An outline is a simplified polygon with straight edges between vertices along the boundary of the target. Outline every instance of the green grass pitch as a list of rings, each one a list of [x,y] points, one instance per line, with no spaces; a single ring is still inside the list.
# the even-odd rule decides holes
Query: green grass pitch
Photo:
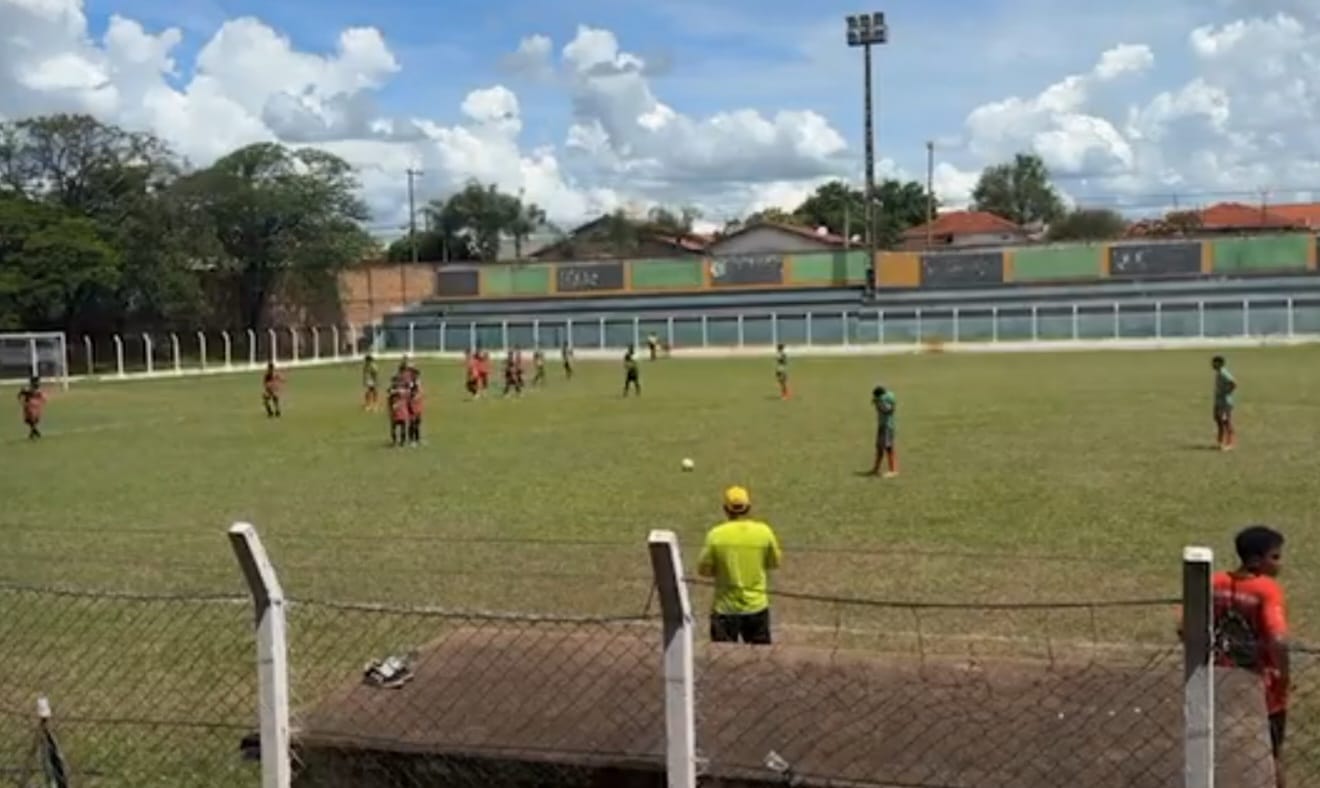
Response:
[[[651,581],[643,541],[653,527],[676,530],[692,561],[704,530],[718,520],[719,490],[734,482],[751,488],[756,513],[778,529],[788,556],[777,587],[816,594],[912,601],[1083,601],[1177,596],[1181,546],[1208,543],[1226,566],[1235,528],[1255,520],[1276,524],[1290,536],[1287,577],[1296,629],[1304,635],[1320,625],[1320,583],[1308,569],[1320,556],[1320,353],[1313,349],[1234,351],[1229,365],[1241,382],[1238,452],[1212,452],[1209,352],[905,356],[792,360],[793,401],[778,400],[770,360],[667,360],[643,364],[644,397],[623,400],[618,363],[583,363],[571,384],[551,362],[549,387],[516,400],[466,401],[457,364],[422,360],[428,405],[423,449],[391,450],[384,415],[361,412],[357,365],[289,370],[284,419],[263,416],[259,374],[76,385],[49,406],[45,440],[29,446],[16,416],[1,443],[0,575],[14,582],[157,591],[240,591],[240,581],[222,532],[235,519],[258,525],[293,596],[534,612],[628,613],[644,606]],[[880,381],[898,392],[901,478],[887,482],[856,476],[869,464],[874,430],[868,390]],[[838,624],[838,607],[789,601],[780,607],[784,624]],[[1153,623],[1130,634],[1163,637]],[[695,473],[680,472],[683,457],[695,460]]]

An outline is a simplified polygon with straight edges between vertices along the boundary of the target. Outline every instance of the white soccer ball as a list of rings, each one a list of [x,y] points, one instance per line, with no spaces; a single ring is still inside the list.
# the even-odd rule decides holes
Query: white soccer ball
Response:
[[[693,471],[695,467],[695,464],[693,460],[689,458],[684,458],[681,462],[681,467],[683,471],[688,472]]]

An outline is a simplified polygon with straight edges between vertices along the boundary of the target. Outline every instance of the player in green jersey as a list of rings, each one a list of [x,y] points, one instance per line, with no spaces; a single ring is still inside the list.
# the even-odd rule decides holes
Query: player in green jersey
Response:
[[[882,463],[887,460],[887,468],[883,474],[884,478],[892,478],[898,476],[898,470],[895,439],[896,435],[896,398],[894,393],[883,386],[877,386],[872,393],[872,404],[876,411],[878,420],[874,463],[870,475],[877,476],[881,475]]]
[[[1212,368],[1214,372],[1214,396],[1213,415],[1217,430],[1217,448],[1221,451],[1229,451],[1236,447],[1236,437],[1232,417],[1235,404],[1235,395],[1237,388],[1236,380],[1227,368],[1225,359],[1221,356],[1215,356],[1212,360]]]

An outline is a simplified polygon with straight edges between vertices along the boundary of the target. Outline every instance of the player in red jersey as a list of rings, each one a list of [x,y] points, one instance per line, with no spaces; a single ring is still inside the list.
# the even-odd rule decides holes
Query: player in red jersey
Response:
[[[388,392],[388,402],[390,415],[391,433],[391,445],[403,447],[407,442],[409,423],[411,418],[410,405],[408,398],[408,386],[399,374],[392,378]]]
[[[414,372],[412,380],[407,386],[406,397],[408,408],[408,425],[407,434],[408,442],[413,448],[421,445],[421,428],[424,405],[424,396],[420,380],[420,372]]]
[[[479,349],[476,353],[477,361],[478,384],[480,392],[484,392],[489,388],[490,362],[489,352]]]
[[[272,360],[267,366],[263,378],[263,402],[268,418],[281,418],[281,400],[280,396],[284,381],[283,377],[276,369],[275,365]]]
[[[478,355],[472,351],[466,351],[464,356],[465,378],[465,388],[469,395],[474,398],[478,398],[481,392],[480,385],[480,363]]]
[[[42,437],[39,427],[47,397],[40,387],[40,381],[38,377],[34,376],[29,379],[29,384],[18,392],[17,397],[21,404],[24,423],[29,429],[29,440],[35,440]]]

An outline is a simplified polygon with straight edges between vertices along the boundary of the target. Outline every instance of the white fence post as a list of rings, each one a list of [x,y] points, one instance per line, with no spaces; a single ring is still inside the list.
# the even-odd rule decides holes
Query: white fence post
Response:
[[[120,335],[116,334],[112,337],[115,351],[117,375],[122,378],[125,374],[124,363],[124,348],[123,341]]]
[[[415,355],[415,323],[410,321],[408,325],[408,352],[410,356]],[[507,321],[503,321],[504,331],[504,337],[505,347],[508,347]]]
[[[667,336],[666,339],[668,346],[671,350],[674,346],[674,320],[672,315],[666,316],[666,332]]]
[[[1250,304],[1249,300],[1244,299],[1242,304],[1243,306],[1243,337],[1250,337]]]
[[[1197,301],[1198,315],[1198,336],[1203,339],[1206,335],[1205,301]]]
[[[170,337],[172,360],[173,368],[176,375],[182,375],[180,351],[180,344],[176,333],[171,333]]]
[[[288,330],[291,342],[291,359],[293,363],[297,363],[300,359],[300,332],[297,328],[290,327]]]
[[[805,343],[809,348],[813,343],[813,323],[812,314],[809,310],[805,315]]]
[[[683,578],[682,558],[676,535],[671,531],[655,530],[649,534],[648,546],[663,622],[666,737],[666,771],[668,788],[696,788],[695,677],[693,636],[694,624],[688,591]]]
[[[438,330],[438,349],[441,353],[446,351],[447,335],[447,321],[441,320]]]
[[[638,316],[634,316],[632,326],[633,346],[636,347],[641,344],[640,331],[640,322]]]
[[[841,312],[842,337],[843,345],[848,347],[851,343],[850,313],[845,310]]]
[[[254,367],[257,365],[257,344],[256,333],[254,329],[248,329],[247,332],[249,343],[249,366]]]
[[[290,788],[292,777],[290,753],[289,694],[286,609],[284,593],[274,568],[254,527],[246,523],[236,523],[228,530],[229,539],[252,596],[256,621],[257,662],[259,685],[260,758],[263,788]]]
[[[539,318],[534,318],[532,322],[532,326],[533,348],[540,348],[541,344],[540,339],[540,323]]]
[[[85,353],[87,373],[89,377],[94,375],[94,345],[90,336],[84,334],[83,339]],[[1290,323],[1291,321],[1291,298],[1290,300]]]
[[[923,330],[923,316],[921,308],[917,308],[915,312],[915,343],[920,344],[922,340]]]
[[[313,325],[310,329],[312,337],[313,349],[313,359],[319,361],[321,357],[320,346],[320,335],[319,328]]]
[[[341,337],[338,325],[332,325],[331,329],[332,335],[333,357],[337,362],[341,357]]]
[[[876,314],[877,320],[877,335],[878,343],[882,345],[885,343],[885,330],[884,309],[879,309]]]
[[[469,321],[469,350],[475,352],[478,347],[476,325],[475,321]]]
[[[359,334],[356,324],[349,323],[348,328],[350,350],[349,351],[350,357],[357,358],[359,347]]]
[[[198,331],[197,335],[200,360],[200,367],[202,371],[206,371],[208,367],[208,352],[205,331]]]
[[[606,328],[607,330],[606,318],[603,316],[599,318],[598,325],[599,335],[598,344],[600,350],[605,350],[607,346],[606,337]]]
[[[1121,338],[1120,319],[1120,304],[1116,301],[1113,305],[1113,336],[1116,340]]]
[[[709,345],[708,321],[707,316],[704,312],[700,317],[701,343],[701,347],[705,348],[710,346]]]
[[[744,318],[742,313],[738,313],[736,317],[737,339],[737,346],[740,348],[744,347]]]
[[[771,312],[770,317],[772,345],[777,346],[780,344],[779,339],[779,334],[777,314],[776,312]]]
[[[992,308],[991,314],[992,322],[992,343],[997,343],[999,340],[999,308],[996,306]]]
[[[269,356],[267,360],[273,363],[278,363],[278,337],[275,329],[273,328],[267,330],[269,345]]]
[[[1155,312],[1155,326],[1156,338],[1157,340],[1162,339],[1162,302],[1156,301],[1154,306]]]
[[[145,368],[148,375],[154,373],[154,358],[153,343],[149,335],[145,333],[142,334],[145,360]]]
[[[1214,721],[1215,693],[1212,654],[1213,633],[1212,549],[1203,547],[1186,547],[1183,558],[1184,718],[1184,788],[1214,788]]]
[[[227,369],[232,368],[232,344],[230,336],[227,331],[222,331],[221,334],[223,347],[224,363]]]
[[[956,305],[953,309],[953,321],[952,342],[956,344],[960,341],[960,309]]]
[[[1077,304],[1073,304],[1071,309],[1072,317],[1071,316],[1072,323],[1071,327],[1072,339],[1076,342],[1079,338],[1079,324],[1080,320],[1079,315],[1079,307]]]
[[[1295,332],[1294,303],[1294,298],[1288,297],[1286,304],[1286,329],[1288,337],[1293,337]]]
[[[1032,305],[1031,312],[1031,340],[1034,342],[1039,340],[1039,310],[1038,305]]]

